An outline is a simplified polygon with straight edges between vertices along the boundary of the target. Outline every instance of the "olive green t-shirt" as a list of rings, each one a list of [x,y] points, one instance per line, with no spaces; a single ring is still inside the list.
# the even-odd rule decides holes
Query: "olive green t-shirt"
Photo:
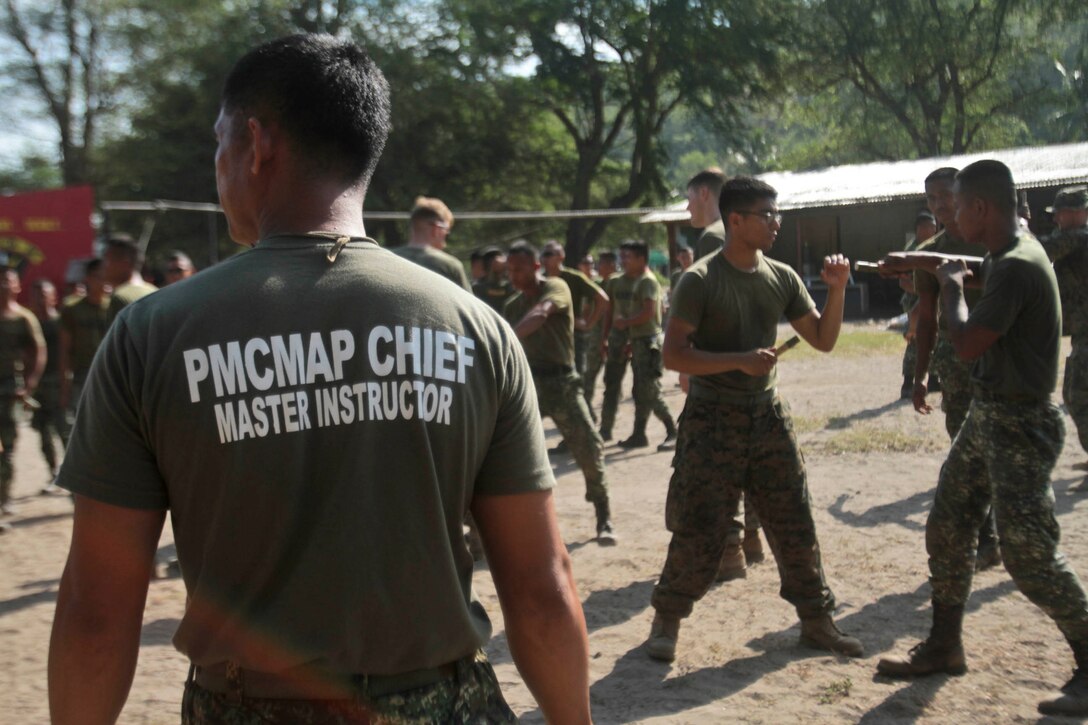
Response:
[[[725,242],[725,230],[724,221],[720,218],[702,230],[694,246],[694,258],[698,260],[706,256],[720,251]]]
[[[429,246],[418,246],[404,245],[391,249],[395,254],[442,276],[457,284],[466,290],[472,291],[467,275],[461,262],[455,257],[445,252]]]
[[[982,268],[984,283],[983,295],[969,315],[968,324],[981,326],[1002,335],[973,365],[971,382],[985,391],[1005,397],[1047,400],[1056,386],[1061,332],[1061,307],[1056,277],[1046,254],[1039,242],[1029,232],[1019,232],[1011,245],[997,254],[985,256]]]
[[[112,325],[92,366],[58,483],[76,493],[118,506],[169,510],[189,602],[174,638],[174,645],[199,666],[232,660],[251,670],[278,671],[306,663],[342,673],[390,674],[437,666],[471,654],[487,643],[492,627],[471,589],[473,562],[462,535],[462,522],[475,496],[515,494],[550,489],[555,483],[547,457],[533,382],[522,350],[509,327],[495,312],[460,288],[366,240],[352,241],[329,263],[330,240],[280,235],[127,307]]]
[[[569,287],[574,317],[576,318],[584,314],[585,308],[590,302],[597,298],[598,292],[603,290],[581,271],[563,267],[560,271],[558,277],[562,279]]]
[[[114,289],[110,298],[108,309],[108,320],[110,325],[124,307],[157,291],[157,287],[141,280],[137,283],[130,282],[120,285]]]
[[[951,237],[945,229],[935,236],[916,246],[915,251],[922,252],[932,252],[956,255],[983,256],[986,252],[984,247]],[[931,292],[937,300],[937,311],[938,333],[947,334],[947,324],[941,302],[939,282],[935,276],[926,271],[916,270],[914,274],[915,293]],[[964,293],[968,309],[972,309],[982,295],[982,291],[976,287],[966,287]]]
[[[475,296],[483,301],[494,310],[501,314],[506,303],[516,292],[509,280],[504,277],[497,278],[487,275],[472,284],[472,290]]]
[[[102,341],[109,326],[108,317],[109,297],[103,297],[101,304],[96,305],[86,298],[82,298],[61,308],[61,326],[70,338],[69,360],[73,376],[78,380],[83,380]]]
[[[791,322],[809,313],[816,306],[798,274],[789,266],[761,255],[757,268],[751,272],[740,271],[720,254],[698,260],[682,275],[672,299],[671,315],[693,326],[692,343],[696,349],[713,352],[745,352],[775,346],[778,322],[784,316]],[[774,389],[777,380],[776,367],[766,376],[751,376],[738,370],[692,378],[701,385],[720,392],[747,394]]]
[[[14,379],[17,373],[22,373],[24,357],[29,349],[45,345],[43,334],[37,318],[30,310],[16,304],[13,313],[0,315],[0,381],[7,385]]]
[[[558,277],[542,279],[541,293],[536,299],[530,300],[520,291],[505,303],[504,316],[513,327],[536,305],[549,301],[555,305],[556,311],[549,315],[543,325],[531,335],[520,340],[531,367],[542,366],[574,366],[574,322],[572,298],[568,285]]]
[[[647,268],[641,276],[634,278],[621,274],[610,280],[609,295],[613,301],[612,310],[613,322],[619,318],[627,318],[640,314],[646,300],[653,300],[654,313],[646,322],[628,329],[629,338],[634,339],[656,335],[661,332],[661,290],[660,285],[652,273]]]

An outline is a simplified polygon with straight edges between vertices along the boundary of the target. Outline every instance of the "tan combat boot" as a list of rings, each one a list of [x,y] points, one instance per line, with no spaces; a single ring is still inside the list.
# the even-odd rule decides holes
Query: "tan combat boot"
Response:
[[[1072,677],[1061,689],[1057,695],[1042,701],[1038,705],[1038,710],[1041,714],[1080,717],[1088,716],[1088,642],[1074,642],[1070,641],[1073,651],[1077,666]]]
[[[816,617],[802,619],[800,640],[802,644],[808,647],[824,650],[850,657],[863,657],[863,646],[859,640],[841,632],[827,613]]]
[[[649,657],[656,660],[670,662],[674,660],[678,635],[680,619],[668,617],[656,612],[652,625],[650,635],[646,645],[646,650]]]
[[[741,545],[742,544],[730,542],[726,547],[720,562],[716,578],[716,582],[724,582],[739,579],[746,578],[746,566],[745,555]]]
[[[963,606],[945,606],[934,603],[934,623],[930,635],[925,641],[914,646],[905,657],[899,656],[883,658],[878,662],[877,670],[879,674],[891,677],[908,678],[944,673],[958,676],[964,674],[967,669],[961,637]]]
[[[765,557],[759,533],[759,529],[746,529],[742,543],[742,547],[745,559],[748,566],[764,561]]]

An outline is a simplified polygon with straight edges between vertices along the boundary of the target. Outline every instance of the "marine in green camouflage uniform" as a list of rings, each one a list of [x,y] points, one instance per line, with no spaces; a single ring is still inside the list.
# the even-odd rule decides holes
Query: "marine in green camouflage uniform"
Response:
[[[1005,567],[1022,593],[1051,617],[1073,647],[1079,670],[1057,699],[1039,704],[1045,714],[1071,713],[1063,708],[1073,705],[1088,713],[1088,596],[1057,546],[1061,536],[1049,477],[1062,448],[1065,430],[1059,410],[1049,401],[1056,382],[1061,332],[1061,311],[1057,280],[1043,248],[1030,233],[1017,228],[1011,174],[1005,206],[974,196],[974,174],[994,168],[1009,170],[995,161],[982,161],[965,168],[957,177],[958,219],[966,235],[986,238],[989,251],[982,264],[983,294],[968,315],[962,302],[964,273],[953,262],[940,268],[943,300],[950,306],[949,335],[965,353],[977,358],[971,369],[972,400],[966,418],[941,469],[934,505],[925,528],[935,622],[930,636],[906,657],[882,659],[877,670],[889,676],[919,676],[940,673],[962,674],[966,668],[961,636],[963,612],[973,580],[977,533],[992,502]],[[1005,222],[998,237],[991,214]]]
[[[788,266],[765,256],[760,250],[770,247],[778,228],[775,218],[773,188],[743,177],[726,183],[722,193],[723,205],[732,188],[752,186],[755,200],[734,202],[770,207],[772,222],[759,221],[747,208],[729,215],[745,235],[743,243],[733,238],[726,243],[745,249],[755,268],[741,270],[724,253],[702,258],[683,275],[675,293],[667,343],[681,372],[691,371],[690,389],[683,413],[666,506],[666,526],[672,534],[667,559],[650,601],[657,614],[647,651],[652,658],[668,660],[674,656],[678,624],[715,581],[731,530],[739,535],[738,510],[741,495],[751,503],[765,529],[781,576],[781,596],[794,605],[803,623],[802,638],[810,644],[859,657],[861,644],[837,631],[830,618],[836,601],[825,579],[810,504],[805,467],[787,404],[778,396],[773,352],[778,322],[783,315],[808,339],[824,339],[820,329],[838,330],[849,263],[840,257],[824,263],[830,290],[827,315],[823,321],[798,274]]]
[[[946,314],[940,302],[940,288],[936,277],[928,271],[916,270],[914,274],[914,285],[918,295],[936,301],[936,337],[928,361],[922,351],[918,351],[914,375],[915,385],[924,382],[928,373],[936,374],[941,383],[941,408],[945,415],[945,426],[950,440],[954,440],[966,417],[972,395],[970,380],[971,364],[957,357],[948,335]],[[985,250],[979,245],[969,243],[952,235],[945,229],[916,248],[919,253],[931,252],[955,255],[978,256]],[[991,511],[984,519],[979,529],[979,566],[984,569],[999,563],[999,554],[994,516]],[[981,296],[981,289],[969,288],[964,291],[967,308],[972,309]],[[919,319],[919,336],[924,334],[922,321]]]
[[[625,272],[611,284],[612,314],[612,329],[627,333],[631,348],[631,366],[634,379],[633,394],[635,405],[635,416],[632,435],[619,445],[630,448],[647,446],[646,427],[651,413],[662,421],[666,429],[666,438],[658,450],[670,450],[674,448],[676,429],[671,414],[663,398],[660,380],[663,373],[661,354],[662,335],[661,320],[661,286],[647,266],[646,244],[626,241],[620,248]]]
[[[17,434],[16,408],[25,396],[34,394],[45,358],[45,344],[39,323],[33,313],[14,301],[21,290],[18,274],[13,270],[4,270],[0,275],[0,443],[3,447],[0,457],[0,513],[10,513],[11,488],[14,477],[14,451]]]
[[[533,247],[525,244],[511,247],[508,264],[512,282],[519,291],[505,304],[504,315],[521,341],[532,373],[541,415],[551,417],[584,475],[586,486],[585,498],[594,505],[597,516],[597,533],[600,543],[614,543],[610,518],[608,489],[603,452],[603,441],[594,426],[582,393],[581,380],[574,368],[574,317],[570,289],[559,277],[541,278],[537,276],[538,264]]]
[[[60,316],[56,309],[56,292],[54,286],[46,280],[38,280],[34,286],[34,310],[40,325],[47,351],[45,368],[42,373],[35,396],[39,406],[32,414],[31,425],[39,433],[42,453],[48,466],[51,486],[57,470],[58,459],[54,437],[60,438],[62,448],[67,446],[69,429],[66,413],[61,404],[61,384],[59,358]]]
[[[1041,242],[1053,264],[1061,296],[1063,316],[1063,334],[1071,336],[1072,352],[1066,361],[1062,392],[1065,405],[1074,422],[1082,449],[1088,452],[1088,227],[1083,223],[1088,207],[1088,191],[1083,187],[1073,187],[1059,192],[1052,210],[1060,228]]]

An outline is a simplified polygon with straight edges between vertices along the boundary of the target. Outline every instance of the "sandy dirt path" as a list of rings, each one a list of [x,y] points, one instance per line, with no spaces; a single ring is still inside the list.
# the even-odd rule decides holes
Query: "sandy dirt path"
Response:
[[[797,644],[799,628],[794,610],[778,596],[778,575],[771,559],[750,569],[747,578],[715,587],[682,626],[677,660],[670,666],[650,661],[641,649],[653,617],[648,600],[668,547],[663,514],[671,456],[649,449],[627,452],[613,446],[606,450],[619,547],[603,549],[592,542],[594,522],[580,473],[568,456],[552,457],[559,483],[557,501],[564,537],[570,550],[590,632],[593,709],[598,723],[754,723],[1037,722],[1036,701],[1068,679],[1073,659],[1053,623],[1019,593],[1002,567],[977,575],[965,623],[965,643],[970,671],[961,678],[936,677],[912,683],[875,678],[875,660],[887,653],[901,653],[929,631],[929,591],[923,533],[935,483],[948,444],[939,410],[925,418],[898,400],[900,361],[895,344],[876,351],[785,357],[780,366],[780,389],[791,405],[806,457],[814,513],[828,579],[840,605],[836,617],[844,630],[863,639],[867,656],[853,661],[804,649]],[[70,505],[65,496],[37,496],[46,476],[33,431],[23,428],[17,449],[16,514],[13,530],[0,537],[0,721],[11,723],[46,723],[46,653],[58,582],[71,532]],[[170,644],[185,598],[178,578],[162,578],[151,584],[136,678],[121,723],[176,723],[187,662]],[[1064,550],[1075,567],[1088,572],[1088,494],[1073,490],[1083,477],[1071,465],[1085,458],[1068,417],[1066,446],[1053,477]],[[527,723],[544,721],[510,658],[493,586],[484,565],[478,565],[475,582],[496,631],[488,647],[509,702]],[[670,408],[678,415],[684,403],[674,375],[666,374],[665,387]],[[625,437],[631,425],[632,403],[622,402],[616,437]],[[173,553],[169,526],[162,539],[160,559]],[[653,420],[648,431],[654,442],[665,434]],[[558,441],[556,431],[546,422],[550,445]]]

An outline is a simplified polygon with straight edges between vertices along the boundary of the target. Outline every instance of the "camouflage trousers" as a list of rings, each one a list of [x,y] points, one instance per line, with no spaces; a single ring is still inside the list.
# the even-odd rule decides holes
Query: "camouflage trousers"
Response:
[[[58,464],[55,437],[60,439],[62,448],[67,448],[69,429],[66,411],[60,407],[60,381],[55,378],[42,378],[34,397],[40,404],[40,408],[34,411],[31,420],[32,427],[39,433],[41,440],[41,450],[50,470],[55,472]]]
[[[917,343],[916,339],[912,337],[908,342],[904,352],[902,363],[902,374],[905,380],[913,380],[917,355]]]
[[[604,389],[602,407],[600,417],[600,431],[611,434],[618,406],[623,380],[626,374],[628,361],[627,352],[627,335],[622,331],[613,330],[609,336],[604,371]]]
[[[373,698],[359,698],[355,700],[295,700],[240,697],[232,700],[230,695],[213,693],[198,686],[191,681],[186,683],[181,716],[182,725],[350,725],[430,725],[434,723],[516,723],[517,719],[504,700],[492,667],[481,653],[474,662],[466,660],[459,663],[457,676],[417,689]]]
[[[644,434],[651,413],[662,421],[669,433],[675,429],[674,421],[662,395],[661,378],[663,371],[661,352],[661,335],[655,335],[632,339],[632,352],[633,394],[635,406],[634,434]]]
[[[971,364],[963,361],[957,356],[951,342],[943,335],[939,335],[933,349],[930,364],[930,372],[939,376],[941,387],[941,408],[945,415],[945,426],[950,439],[954,438],[962,425],[970,405],[972,395],[970,381]]]
[[[591,420],[588,407],[582,395],[580,379],[576,373],[533,376],[541,415],[552,418],[574,459],[582,471],[586,482],[586,500],[592,502],[608,502],[608,485],[605,471],[602,439]]]
[[[1084,451],[1088,452],[1088,345],[1082,345],[1078,339],[1073,345],[1071,354],[1066,361],[1062,393],[1065,406],[1074,422],[1080,444]]]
[[[746,403],[716,402],[689,396],[683,412],[666,505],[666,525],[672,536],[665,564],[652,596],[652,606],[665,617],[688,617],[693,607],[715,581],[730,527],[737,527],[738,504],[742,494],[751,502],[763,525],[778,567],[781,583],[780,595],[794,605],[803,619],[834,610],[835,601],[825,579],[811,510],[804,461],[793,430],[788,405],[774,394]]]
[[[14,393],[14,384],[0,386],[0,443],[4,447],[0,457],[0,506],[10,502],[12,484],[14,477],[14,452],[17,434],[16,415],[16,406],[19,402]]]
[[[1065,427],[1058,409],[1048,402],[997,400],[978,394],[940,472],[936,498],[926,526],[926,541],[934,603],[958,607],[968,600],[974,568],[977,531],[992,502],[1004,565],[1021,592],[1054,620],[1067,639],[1074,642],[1088,642],[1088,599],[1077,577],[1058,548],[1061,530],[1054,514],[1054,496],[1049,477],[1062,448]]]
[[[941,406],[945,416],[945,427],[951,441],[954,441],[967,416],[972,398],[970,379],[971,363],[967,363],[958,357],[950,340],[939,334],[931,357],[930,370],[938,375],[941,382]],[[979,528],[979,544],[989,546],[996,545],[997,536],[995,518],[991,508]]]
[[[590,331],[587,341],[585,370],[582,376],[584,398],[588,406],[592,419],[597,420],[593,405],[593,400],[595,392],[597,379],[603,365],[603,358],[601,350],[601,329],[599,325]]]

